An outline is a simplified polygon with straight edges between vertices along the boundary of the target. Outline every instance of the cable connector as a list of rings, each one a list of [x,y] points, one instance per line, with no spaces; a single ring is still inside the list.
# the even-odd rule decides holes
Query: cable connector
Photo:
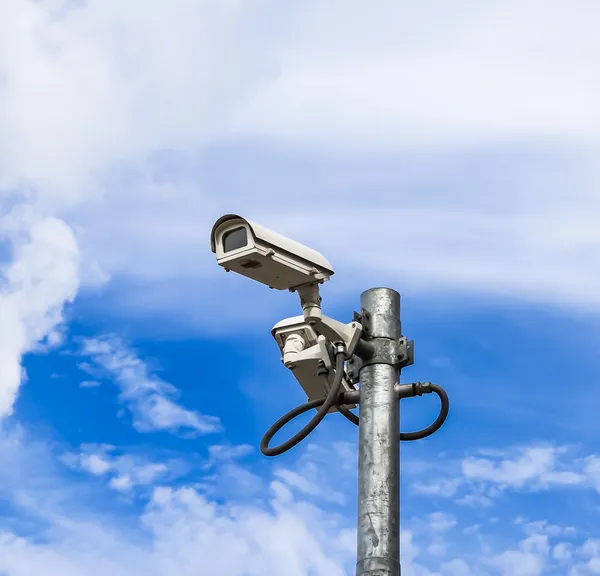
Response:
[[[416,383],[404,384],[396,384],[395,389],[397,394],[400,399],[413,397],[420,396],[434,392],[431,382],[414,382]]]
[[[347,349],[346,345],[342,342],[338,342],[334,344],[335,352],[335,354],[342,354],[346,355]]]
[[[418,396],[422,396],[424,394],[429,394],[433,392],[432,387],[431,388],[432,383],[430,382],[417,382],[412,385],[416,395]]]

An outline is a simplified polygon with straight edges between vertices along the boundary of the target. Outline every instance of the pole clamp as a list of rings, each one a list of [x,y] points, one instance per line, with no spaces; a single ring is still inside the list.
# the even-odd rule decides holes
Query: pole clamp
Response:
[[[396,348],[396,352],[397,362],[396,366],[401,369],[405,368],[414,364],[414,341],[412,340],[409,341],[406,336],[402,336],[397,342]]]
[[[354,383],[358,381],[359,375],[363,367],[375,364],[385,364],[393,366],[400,370],[405,368],[414,364],[414,341],[410,341],[405,337],[401,337],[399,340],[394,340],[383,338],[377,338],[366,341],[373,350],[373,354],[368,357],[361,358],[355,354],[348,362],[348,377]]]

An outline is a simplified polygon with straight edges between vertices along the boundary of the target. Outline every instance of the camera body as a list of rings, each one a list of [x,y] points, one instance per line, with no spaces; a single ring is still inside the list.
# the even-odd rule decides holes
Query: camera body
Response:
[[[327,341],[325,337],[317,334],[310,325],[306,323],[303,316],[296,316],[279,321],[273,328],[271,332],[281,351],[283,364],[290,369],[306,394],[309,402],[327,395],[326,382],[332,383],[334,372],[334,354],[333,345]],[[341,391],[350,391],[356,389],[345,377],[342,382]],[[336,411],[335,406],[330,412]]]
[[[235,214],[227,214],[218,219],[211,232],[211,248],[217,259],[217,263],[228,271],[233,271],[278,290],[294,290],[300,286],[313,283],[319,284],[328,280],[334,273],[332,266],[325,257],[318,252],[299,243]]]

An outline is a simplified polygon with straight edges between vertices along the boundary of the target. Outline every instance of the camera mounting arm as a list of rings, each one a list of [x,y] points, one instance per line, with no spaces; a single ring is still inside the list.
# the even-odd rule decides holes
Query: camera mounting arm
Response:
[[[362,325],[358,322],[354,321],[348,324],[344,324],[336,320],[323,315],[321,307],[321,300],[318,283],[309,283],[300,286],[292,290],[298,292],[303,310],[304,318],[307,324],[311,326],[316,333],[323,336],[332,344],[341,343],[345,345],[347,358],[351,358],[359,342],[362,332]]]

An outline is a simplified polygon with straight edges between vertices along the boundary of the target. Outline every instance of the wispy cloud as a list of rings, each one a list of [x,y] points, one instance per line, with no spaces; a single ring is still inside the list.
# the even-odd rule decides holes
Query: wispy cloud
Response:
[[[61,476],[59,469],[40,465],[39,452],[47,459],[53,450],[47,445],[36,447],[36,459],[29,458],[30,444],[22,437],[14,437],[10,453],[3,449],[7,437],[0,437],[0,452],[8,469],[19,467],[25,474],[25,482],[20,482],[18,506],[25,506],[44,531],[44,539],[18,535],[8,528],[0,532],[0,568],[15,576],[37,573],[53,576],[99,575],[109,570],[114,574],[165,576],[174,572],[185,574],[212,572],[225,576],[237,576],[251,567],[264,576],[281,574],[282,566],[286,566],[286,575],[303,576],[309,571],[317,576],[344,576],[344,567],[353,560],[345,535],[348,528],[343,517],[333,517],[310,502],[295,499],[282,482],[268,483],[260,498],[251,503],[228,502],[221,497],[209,497],[191,486],[172,487],[161,463],[123,453],[117,448],[105,445],[84,445],[81,451],[61,455],[60,460],[73,468],[104,479],[108,488],[126,493],[135,486],[147,486],[150,490],[144,493],[141,512],[130,510],[137,525],[134,533],[131,524],[122,522],[120,518],[96,512],[105,500],[97,490],[85,504],[79,497],[59,501],[49,495],[58,492],[66,496],[73,491],[72,477]],[[3,483],[18,481],[8,477],[4,467],[0,472]],[[39,482],[43,476],[50,485]]]
[[[201,434],[207,434],[220,431],[220,422],[217,417],[204,415],[196,411],[184,408],[177,401],[180,392],[176,387],[153,374],[148,365],[123,344],[115,335],[101,338],[83,340],[82,354],[96,365],[104,370],[120,389],[119,398],[133,415],[133,424],[138,431],[145,432],[164,430],[173,432],[186,431]]]
[[[79,385],[80,388],[96,388],[101,386],[101,383],[97,381],[93,380],[83,380]]]
[[[580,455],[573,447],[549,444],[544,445],[518,446],[499,451],[488,451],[482,450],[479,456],[472,455],[453,461],[448,461],[446,469],[453,470],[450,474],[438,474],[439,479],[433,482],[414,482],[411,487],[414,493],[453,499],[460,504],[489,507],[507,492],[514,491],[530,492],[572,488],[583,489],[591,489],[600,493],[598,480],[600,473],[600,458],[597,454]]]
[[[324,503],[297,481],[307,464],[318,464],[324,475],[334,480],[343,468],[343,454],[318,448],[329,458],[312,460],[315,450],[306,446],[298,460],[264,479],[264,490],[249,501],[230,500],[221,493],[210,494],[187,483],[172,484],[160,465],[166,462],[129,454],[107,445],[91,445],[58,457],[61,462],[104,480],[99,487],[82,492],[76,488],[72,475],[62,475],[49,444],[31,444],[24,435],[0,435],[0,451],[5,465],[0,471],[3,493],[10,497],[12,505],[29,514],[28,532],[5,527],[0,535],[0,569],[14,576],[42,573],[49,576],[97,576],[109,570],[118,576],[185,574],[213,572],[223,576],[239,576],[252,567],[262,576],[280,576],[283,565],[287,576],[342,576],[354,570],[356,540],[354,513],[338,503]],[[520,516],[510,524],[486,522],[474,526],[460,506],[454,514],[438,511],[403,517],[402,546],[403,571],[412,576],[539,576],[556,573],[574,576],[592,576],[600,560],[600,543],[583,530],[545,520],[529,520]],[[126,494],[137,487],[143,488],[133,507],[128,499],[118,499],[127,510],[128,520],[106,511],[106,494],[115,491]],[[516,543],[504,548],[501,543],[510,529],[517,530]],[[244,450],[214,450],[234,457]],[[43,539],[34,536],[43,528]],[[226,457],[215,468],[228,462]]]
[[[282,73],[238,110],[239,129],[253,135],[266,136],[298,146],[308,145],[326,148],[377,149],[456,146],[471,143],[559,138],[568,140],[597,138],[600,132],[600,117],[593,101],[600,92],[600,83],[585,71],[594,66],[600,43],[590,20],[600,17],[600,8],[589,3],[574,13],[559,2],[518,2],[514,0],[475,5],[467,0],[458,0],[450,10],[428,0],[417,5],[377,1],[366,16],[361,2],[347,1],[342,6],[312,0],[293,12],[285,22],[287,42],[282,57]],[[530,49],[534,37],[537,49]],[[336,32],[321,34],[322,29]]]
[[[600,126],[597,68],[599,7],[590,1],[576,10],[558,2],[452,3],[375,1],[367,12],[361,2],[251,3],[209,0],[68,2],[7,0],[0,3],[0,135],[0,268],[0,418],[11,413],[23,378],[22,355],[61,343],[64,307],[74,300],[80,289],[113,280],[120,312],[177,311],[207,330],[217,329],[204,311],[221,298],[220,320],[252,322],[284,299],[246,284],[246,297],[220,282],[206,240],[212,219],[232,207],[328,253],[342,278],[327,288],[331,297],[345,296],[368,276],[411,290],[461,291],[600,310],[600,275],[592,265],[600,255],[597,143]],[[66,458],[73,468],[95,477],[110,496],[144,487],[143,512],[130,514],[145,530],[134,531],[119,518],[89,513],[72,483],[54,470],[49,452],[0,433],[0,479],[9,504],[38,523],[17,530],[6,517],[0,535],[0,570],[14,576],[149,575],[212,573],[237,576],[252,567],[262,576],[340,575],[353,572],[356,520],[330,510],[343,511],[349,458],[339,460],[335,447],[322,453],[305,446],[305,457],[262,478],[238,464],[248,448],[219,446],[210,451],[206,474],[244,487],[271,487],[243,504],[198,488],[198,484],[172,487],[169,462],[124,454],[112,446],[86,446]],[[412,522],[402,534],[404,573],[422,576],[536,575],[544,572],[585,576],[600,572],[600,544],[547,521],[518,524],[519,542],[502,550],[494,531],[482,545],[484,526],[470,532],[464,507],[455,517],[440,513]],[[518,491],[600,490],[600,456],[579,454],[556,446],[529,446],[454,459],[437,483],[421,484],[421,490],[466,504],[490,506]],[[219,430],[219,420],[184,406],[176,386],[161,379],[118,337],[86,341],[93,382],[112,380],[137,430],[206,434]],[[221,145],[216,155],[236,181],[209,172],[204,154],[209,142],[232,142],[246,137],[244,161],[232,163],[232,150]],[[287,160],[281,181],[271,176]],[[131,282],[137,289],[128,293],[118,281]]]
[[[240,445],[212,444],[208,449],[209,456],[207,461],[204,465],[204,469],[209,469],[223,462],[229,462],[243,458],[254,452],[254,448],[246,444]]]
[[[274,471],[274,476],[283,482],[297,494],[313,498],[318,502],[334,504],[340,506],[346,505],[348,501],[348,491],[352,485],[348,480],[355,477],[355,452],[351,457],[346,449],[348,445],[339,442],[335,447],[325,447],[310,443],[305,447],[305,451],[299,458],[294,467],[278,468]],[[332,460],[338,462],[339,468],[336,472],[330,465]]]
[[[187,467],[182,461],[172,460],[165,462],[154,462],[147,457],[128,454],[119,454],[116,447],[108,445],[82,445],[80,453],[68,452],[61,456],[61,460],[69,467],[95,476],[107,479],[108,485],[112,489],[125,493],[137,487],[144,487],[151,486],[160,481],[169,481],[187,472]]]
[[[0,148],[1,188],[12,192],[3,196],[0,212],[19,206],[0,228],[16,250],[31,237],[54,262],[43,276],[53,297],[33,314],[14,303],[22,289],[9,282],[6,323],[12,325],[0,379],[5,413],[9,413],[21,380],[18,366],[34,331],[51,338],[61,320],[55,312],[75,297],[80,286],[124,278],[136,284],[135,293],[119,293],[120,311],[176,311],[207,330],[206,315],[180,296],[197,290],[199,278],[212,278],[204,294],[219,294],[224,286],[216,281],[205,238],[213,219],[232,205],[327,252],[340,270],[358,267],[387,283],[402,281],[406,290],[440,289],[510,296],[598,310],[599,277],[587,264],[597,256],[597,150],[594,143],[599,124],[595,106],[599,85],[589,74],[599,40],[589,23],[597,20],[598,8],[589,3],[579,11],[566,11],[557,3],[524,6],[514,1],[483,8],[462,0],[454,11],[444,11],[445,27],[430,17],[430,5],[402,6],[379,1],[365,23],[362,4],[354,1],[334,7],[313,2],[287,11],[272,2],[258,4],[175,1],[166,8],[159,3],[131,2],[126,11],[118,1],[67,3],[57,12],[55,3],[7,1],[0,8],[4,46],[0,60],[5,80],[0,87],[0,133],[12,135]],[[221,180],[198,187],[196,159],[210,142],[233,141],[238,135],[267,137],[272,154],[281,150],[281,141],[294,142],[295,170],[301,175],[316,146],[346,154],[341,164],[319,151],[325,178],[308,184],[293,176],[298,192],[281,196],[281,181],[264,182],[274,161],[269,157],[251,185],[255,192],[213,193],[231,183]],[[358,248],[348,251],[355,231],[347,222],[375,223]],[[323,208],[317,213],[296,200],[310,188]],[[40,240],[41,226],[56,228],[63,246]],[[426,152],[397,159],[397,149],[415,145],[426,142]],[[488,159],[465,146],[465,141],[491,145]],[[331,289],[345,293],[363,280],[352,277]],[[384,155],[364,157],[364,147],[383,147]],[[386,184],[376,203],[365,205],[365,190],[377,198],[382,181]],[[398,176],[398,165],[411,165],[408,182]],[[399,247],[411,245],[411,258],[397,259]],[[35,267],[20,267],[37,287]],[[248,320],[261,315],[258,305],[244,314]],[[538,155],[552,136],[552,153]],[[348,200],[342,211],[333,199],[341,196]],[[277,24],[285,35],[264,34]],[[563,43],[566,28],[577,41]],[[427,33],[415,36],[412,26],[422,26]],[[17,299],[34,302],[31,290]],[[194,53],[193,74],[188,70],[189,55]],[[532,34],[540,51],[529,50]],[[391,31],[407,24],[406,35]],[[223,313],[240,322],[236,311]],[[251,154],[257,138],[246,143]],[[321,34],[324,25],[337,33]]]
[[[0,417],[10,414],[21,382],[20,360],[40,339],[52,340],[62,319],[62,308],[76,297],[80,285],[93,286],[107,282],[112,271],[106,263],[98,264],[88,252],[81,256],[82,238],[86,238],[86,225],[74,215],[78,206],[93,210],[102,205],[103,196],[114,187],[114,175],[137,165],[144,173],[154,153],[168,148],[194,153],[222,131],[229,107],[264,76],[260,63],[264,36],[254,34],[252,42],[237,42],[261,24],[256,12],[242,3],[178,0],[162,7],[160,3],[132,2],[124,9],[121,2],[28,2],[9,0],[0,4],[0,77],[0,132],[5,136],[0,143],[0,241],[9,255],[9,263],[0,269]],[[159,404],[155,408],[157,415],[170,409]],[[200,423],[192,419],[189,425],[197,428]]]

